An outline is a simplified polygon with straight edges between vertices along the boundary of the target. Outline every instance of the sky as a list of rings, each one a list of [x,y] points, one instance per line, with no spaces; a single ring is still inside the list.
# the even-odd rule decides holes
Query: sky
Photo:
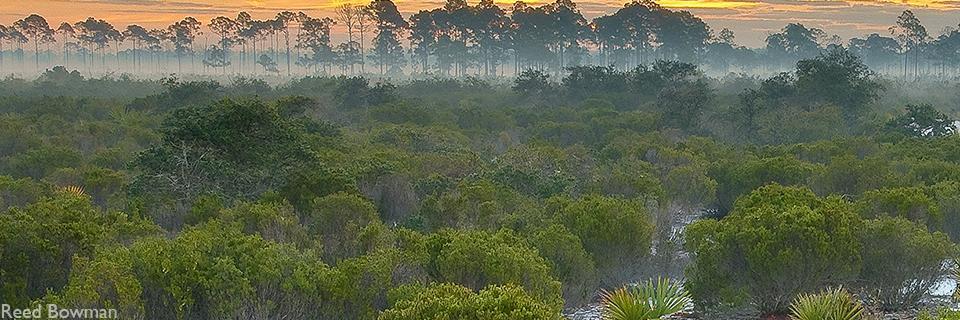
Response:
[[[932,35],[938,35],[945,28],[960,25],[960,0],[806,0],[802,1],[772,0],[661,0],[659,4],[674,9],[689,10],[703,19],[716,31],[726,27],[736,32],[738,43],[751,47],[762,46],[764,38],[790,22],[799,22],[810,27],[816,27],[846,39],[874,33],[888,34],[887,28],[895,22],[897,16],[905,9],[913,10]],[[54,26],[64,21],[75,22],[90,16],[109,21],[119,28],[131,24],[139,24],[146,27],[162,27],[189,15],[205,22],[218,15],[235,17],[237,12],[246,11],[260,19],[271,17],[279,11],[303,11],[312,16],[332,16],[332,8],[343,3],[361,3],[370,1],[352,0],[0,0],[0,24],[7,25],[32,13],[43,15]],[[576,2],[585,16],[591,18],[613,12],[628,0],[581,0]],[[402,13],[408,17],[420,9],[441,7],[444,0],[395,0]],[[507,8],[514,0],[495,0],[499,4]],[[528,0],[531,5],[551,0]],[[468,0],[472,5],[479,0]]]

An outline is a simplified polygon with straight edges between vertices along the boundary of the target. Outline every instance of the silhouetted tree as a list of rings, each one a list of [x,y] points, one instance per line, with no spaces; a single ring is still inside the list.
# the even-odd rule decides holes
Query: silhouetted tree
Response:
[[[623,57],[628,49],[627,43],[628,39],[628,31],[621,15],[606,15],[594,19],[591,24],[591,28],[593,32],[592,41],[598,46],[599,65],[608,65],[624,67],[627,63]]]
[[[558,61],[559,69],[565,68],[567,64],[566,58],[568,52],[579,52],[581,48],[579,43],[586,38],[586,33],[588,29],[586,20],[579,10],[574,2],[570,0],[557,0],[550,7],[550,14],[555,22],[554,33],[555,45]]]
[[[173,35],[169,29],[165,28],[158,29],[150,29],[149,34],[154,41],[149,44],[148,48],[153,55],[156,64],[155,66],[158,73],[163,73],[163,69],[161,64],[162,58],[161,60],[162,53],[170,51],[163,45],[173,42]]]
[[[251,39],[255,36],[254,27],[255,21],[249,13],[243,11],[239,12],[235,21],[237,25],[236,36],[236,43],[241,45],[241,51],[239,57],[239,71],[242,75],[244,71],[245,62],[247,61],[247,44],[253,40]],[[256,57],[256,52],[254,52],[252,56]]]
[[[410,31],[408,38],[411,46],[410,50],[411,54],[417,57],[418,61],[419,71],[425,73],[430,69],[429,62],[429,58],[432,54],[437,42],[436,32],[438,28],[434,19],[433,11],[422,10],[411,16],[409,20],[409,25]]]
[[[221,47],[214,45],[210,45],[205,52],[203,61],[202,61],[204,65],[213,68],[220,68],[222,69],[230,65],[230,61],[229,61],[225,52]]]
[[[4,50],[3,46],[4,42],[10,39],[11,30],[12,29],[6,26],[0,25],[0,71],[3,71]]]
[[[360,60],[360,45],[354,41],[353,42],[341,43],[336,47],[335,58],[335,63],[341,67],[341,72],[346,72],[348,68],[352,74],[353,68]]]
[[[371,56],[378,64],[381,75],[385,73],[385,69],[401,68],[404,63],[403,48],[400,42],[400,32],[409,26],[400,13],[393,1],[389,0],[374,0],[366,7],[378,31],[374,39],[374,47]]]
[[[207,62],[216,62],[218,63],[207,64],[211,66],[220,66],[225,73],[225,67],[230,64],[229,61],[229,53],[228,48],[234,43],[238,28],[238,24],[233,20],[227,17],[219,16],[220,17],[213,18],[208,26],[214,34],[220,38],[219,44],[220,48],[219,52],[208,50],[208,53],[214,54],[210,57],[216,56],[218,58]],[[219,58],[222,54],[222,59]]]
[[[21,65],[23,65],[23,51],[22,49],[23,45],[29,42],[28,38],[19,30],[12,26],[7,28],[6,39],[8,40],[17,47],[17,51],[15,52],[15,56],[18,60]]]
[[[71,39],[75,38],[75,32],[73,26],[66,22],[62,22],[56,30],[56,33],[62,35],[62,41],[63,59],[64,67],[68,67],[69,53],[68,49]]]
[[[892,62],[896,62],[898,53],[899,55],[900,46],[896,39],[888,37],[884,37],[876,33],[873,33],[863,39],[859,38],[854,38],[850,40],[848,46],[851,52],[861,57],[865,63],[875,69],[883,69]]]
[[[506,54],[508,49],[508,44],[512,37],[512,33],[511,26],[512,22],[503,9],[495,5],[492,0],[481,0],[472,11],[474,15],[473,21],[476,21],[471,32],[474,41],[477,47],[481,66],[485,75],[496,74],[496,69],[500,65]],[[581,27],[586,28],[583,24],[586,20],[581,20]],[[579,32],[585,32],[582,28]]]
[[[770,34],[766,39],[766,51],[769,61],[778,63],[781,67],[786,64],[791,64],[796,61],[803,59],[811,58],[817,55],[820,49],[820,42],[826,35],[825,31],[815,28],[808,28],[801,24],[797,23],[790,23],[777,33]]]
[[[925,28],[911,10],[906,10],[901,13],[897,20],[896,25],[890,27],[889,30],[897,39],[901,43],[904,56],[904,77],[907,77],[907,56],[910,52],[914,53],[914,76],[919,78],[919,67],[920,47],[924,45],[929,36]]]
[[[736,39],[735,33],[731,30],[727,28],[723,28],[718,33],[716,38],[717,42],[732,45],[736,44],[735,43],[735,37]]]
[[[312,18],[308,17],[301,22],[302,32],[298,33],[297,44],[297,48],[306,49],[310,51],[309,55],[298,57],[298,63],[304,67],[327,68],[333,61],[334,52],[330,44],[331,26],[334,22],[331,18]]]
[[[707,45],[706,52],[707,63],[713,67],[725,72],[729,71],[729,65],[740,62],[738,57],[745,48],[735,45],[735,36],[734,32],[724,27]]]
[[[257,59],[256,63],[264,68],[264,71],[272,73],[280,73],[279,69],[277,68],[277,64],[268,54],[263,54]]]
[[[269,35],[273,32],[272,28],[272,24],[270,21],[258,20],[250,20],[247,25],[241,25],[240,36],[247,38],[252,45],[253,56],[258,58],[258,44],[267,39]],[[266,44],[262,44],[261,49],[266,53]]]
[[[438,33],[436,43],[435,53],[437,57],[437,67],[447,74],[453,69],[455,75],[459,76],[463,74],[470,65],[470,34],[473,27],[470,24],[472,14],[468,5],[465,1],[453,0],[447,0],[443,7],[434,11],[434,17]]]
[[[710,28],[699,18],[687,11],[680,11],[674,12],[666,10],[660,10],[660,22],[657,29],[656,38],[660,50],[664,52],[666,59],[696,62],[704,50],[710,37]]]
[[[286,59],[287,75],[290,76],[291,74],[291,67],[290,36],[290,25],[298,21],[297,14],[289,11],[284,11],[277,14],[275,19],[277,28],[279,32],[283,33],[284,37],[285,44],[286,50]]]
[[[360,7],[348,4],[344,4],[335,8],[334,12],[335,12],[337,21],[344,26],[347,32],[347,44],[354,43],[354,33],[358,28],[359,20],[363,19],[364,14]],[[343,52],[345,51],[339,49],[347,49],[353,45],[349,45],[346,47],[338,47],[338,51]],[[354,66],[351,64],[349,67],[352,74]],[[360,46],[360,50],[362,50],[362,46]]]
[[[193,44],[197,35],[201,34],[201,23],[193,17],[187,17],[180,21],[175,23],[167,28],[172,43],[177,54],[178,66],[178,72],[182,72],[182,63],[181,59],[184,54],[193,54]]]
[[[928,44],[928,58],[936,61],[940,68],[940,73],[941,77],[946,76],[948,67],[955,69],[960,65],[960,30],[950,28],[933,41]]]
[[[133,44],[134,61],[134,66],[138,71],[142,67],[141,56],[142,48],[145,43],[148,47],[159,40],[150,34],[148,30],[138,25],[129,25],[124,32],[126,38],[132,40]]]
[[[360,65],[361,73],[365,73],[365,58],[366,34],[373,29],[374,25],[372,19],[372,14],[368,6],[358,5],[356,9],[358,13],[357,18],[357,31],[359,35],[359,41],[358,41],[360,52]]]
[[[39,62],[40,44],[46,42],[50,42],[54,41],[55,30],[51,29],[45,18],[36,14],[32,14],[22,19],[17,21],[13,24],[20,32],[34,43],[35,63],[36,70],[40,71]]]
[[[92,46],[95,45],[101,56],[101,64],[105,69],[105,52],[102,51],[108,46],[111,41],[118,42],[123,39],[122,33],[114,28],[111,24],[104,20],[100,20],[90,17],[85,20],[79,22],[74,25],[74,30],[77,32],[79,40]]]
[[[851,124],[858,117],[862,115],[869,103],[878,98],[882,86],[876,79],[875,75],[862,61],[859,57],[842,48],[838,48],[823,53],[814,59],[801,60],[797,63],[796,80],[796,88],[806,102],[811,103],[821,101],[831,103],[841,108],[847,121]]]
[[[547,68],[552,55],[550,48],[551,44],[556,43],[552,29],[553,23],[549,10],[549,6],[533,7],[521,1],[515,4],[511,15],[515,28],[513,47],[515,61],[517,70],[532,68],[543,71]]]
[[[649,0],[642,1],[633,1],[628,3],[614,14],[617,18],[614,22],[623,24],[624,25],[620,31],[625,33],[619,36],[625,39],[624,44],[633,50],[635,57],[635,65],[641,65],[645,63],[645,53],[649,50],[654,47],[657,33],[659,32],[658,16],[664,9],[658,4]]]

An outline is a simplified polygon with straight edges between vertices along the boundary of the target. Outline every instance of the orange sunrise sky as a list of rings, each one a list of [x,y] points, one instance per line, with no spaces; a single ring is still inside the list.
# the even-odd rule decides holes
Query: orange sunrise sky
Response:
[[[691,11],[701,17],[714,29],[729,28],[737,33],[737,42],[752,47],[762,46],[764,36],[790,22],[798,22],[823,29],[829,33],[839,35],[845,39],[875,32],[883,34],[903,9],[912,9],[934,36],[946,27],[955,27],[960,21],[960,0],[940,0],[936,1],[914,0],[899,1],[859,0],[788,1],[784,0],[665,0],[657,2],[667,7]],[[267,18],[282,10],[303,11],[313,16],[331,16],[331,8],[343,3],[364,3],[362,1],[313,0],[59,0],[0,0],[0,24],[8,24],[31,13],[41,14],[53,25],[66,21],[74,22],[90,16],[108,20],[119,28],[133,23],[151,27],[164,26],[185,16],[194,16],[204,22],[218,15],[235,16],[238,11],[248,11],[257,18]],[[584,15],[590,18],[615,11],[626,0],[582,0],[577,2]],[[414,0],[394,0],[405,17],[419,10],[442,6],[443,0],[418,1]],[[497,4],[507,7],[514,1],[498,0]],[[542,3],[546,0],[526,1],[532,4]],[[472,4],[478,0],[467,0]]]

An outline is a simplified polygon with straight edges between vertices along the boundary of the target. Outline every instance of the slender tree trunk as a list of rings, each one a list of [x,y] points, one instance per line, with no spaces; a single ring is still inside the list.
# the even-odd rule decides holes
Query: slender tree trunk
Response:
[[[39,40],[38,38],[34,38],[35,50],[35,66],[36,70],[35,71],[39,72]]]
[[[121,70],[121,62],[119,53],[120,47],[120,43],[119,41],[115,41],[115,52],[117,64],[118,72]]]
[[[227,59],[226,47],[225,34],[221,36],[221,48],[223,57],[223,61],[221,63],[221,74],[225,76],[226,70],[226,62],[228,58]]]
[[[289,31],[285,31],[284,33],[285,37],[286,56],[287,76],[290,77],[291,75],[291,63],[290,58],[291,58],[290,54],[291,54],[289,42]]]
[[[67,44],[67,40],[66,36],[64,36],[63,43],[63,54],[64,68],[69,69],[68,62],[69,55],[68,53]]]
[[[908,53],[909,52],[905,51],[903,53],[903,57],[902,70],[903,78],[905,81],[908,77],[907,71],[908,69],[908,63],[907,61]]]
[[[364,44],[365,46],[364,39],[364,29],[361,25],[360,32],[360,41],[359,45],[360,51],[360,61],[361,75],[365,73],[365,55]]]
[[[191,49],[191,53],[190,57],[191,61],[191,68],[192,72],[196,72],[195,59],[196,54],[194,45],[192,42],[193,40],[191,39],[190,47]]]
[[[916,79],[919,80],[920,77],[919,72],[919,51],[917,50],[915,50],[915,54],[914,65],[915,63],[914,74]]]

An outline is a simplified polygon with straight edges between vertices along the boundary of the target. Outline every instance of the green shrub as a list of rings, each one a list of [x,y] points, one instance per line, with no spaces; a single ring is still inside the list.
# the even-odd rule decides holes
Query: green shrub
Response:
[[[902,217],[925,226],[931,230],[943,230],[943,216],[935,201],[928,196],[922,188],[916,187],[905,188],[880,189],[865,192],[857,202],[857,206],[862,216],[866,218],[873,218],[883,216]]]
[[[822,171],[822,167],[792,157],[780,156],[780,157],[741,159],[717,162],[711,173],[711,177],[718,183],[717,192],[718,206],[722,213],[731,210],[737,198],[750,192],[755,189],[765,185],[775,183],[783,185],[805,185],[811,177]]]
[[[587,196],[578,200],[557,197],[552,205],[558,207],[557,220],[581,240],[585,249],[590,253],[597,268],[602,286],[614,286],[636,279],[642,269],[637,267],[650,255],[651,241],[654,227],[650,215],[640,201],[597,196]]]
[[[431,235],[427,243],[430,260],[428,267],[431,275],[438,281],[456,283],[474,290],[479,290],[489,285],[512,284],[523,287],[530,295],[552,303],[561,301],[561,284],[551,276],[551,271],[546,260],[539,255],[537,250],[526,245],[522,239],[506,231],[494,233],[482,231],[457,231],[447,230]]]
[[[938,308],[935,313],[932,313],[928,310],[923,310],[917,315],[916,320],[956,320],[960,319],[960,311],[951,310],[947,308]]]
[[[943,231],[949,235],[954,242],[960,242],[960,182],[956,181],[946,181],[934,185],[927,188],[927,192],[935,202],[940,211],[943,216]]]
[[[632,198],[646,196],[661,197],[665,192],[656,170],[653,165],[647,162],[635,159],[621,159],[610,164],[598,167],[595,172],[596,177],[589,181],[586,186],[588,193],[594,193],[611,197]]]
[[[456,189],[437,195],[428,196],[423,202],[421,213],[427,230],[438,230],[444,228],[472,228],[490,230],[495,230],[505,226],[515,226],[522,227],[524,223],[522,219],[526,216],[535,216],[540,217],[540,211],[532,199],[523,195],[512,189],[488,180],[466,181],[458,185]],[[534,223],[539,223],[541,219],[535,219]]]
[[[128,249],[124,247],[110,247],[98,250],[95,259],[78,258],[74,261],[74,265],[68,284],[56,299],[61,308],[108,308],[117,309],[120,316],[125,319],[144,318],[144,307],[142,303],[144,289],[134,272],[133,259]]]
[[[5,210],[15,206],[23,206],[35,202],[42,196],[50,193],[51,189],[48,185],[41,183],[29,178],[24,178],[16,179],[9,176],[0,175],[0,210]]]
[[[44,296],[48,290],[61,290],[67,283],[74,257],[89,257],[94,253],[97,247],[117,240],[121,231],[116,222],[111,220],[112,215],[106,215],[96,210],[86,195],[60,191],[22,208],[16,207],[0,213],[0,300],[17,307],[24,307],[32,300]]]
[[[758,135],[760,142],[771,144],[777,144],[798,143],[838,138],[844,134],[843,130],[844,126],[842,110],[833,104],[826,104],[812,107],[789,105],[778,108],[776,112],[768,112],[761,115],[757,118],[759,127]]]
[[[944,233],[930,233],[926,229],[903,218],[882,217],[875,220],[866,221],[861,236],[863,266],[860,275],[863,286],[868,298],[883,310],[903,310],[915,307],[931,288],[943,277],[947,270],[944,261],[953,256],[956,249]]]
[[[281,243],[288,243],[300,246],[306,246],[310,244],[306,229],[302,226],[293,210],[292,206],[281,203],[262,201],[253,203],[241,202],[229,209],[222,210],[219,217],[221,221],[239,224],[245,234],[259,235],[265,239]]]
[[[309,209],[302,216],[303,223],[307,228],[308,232],[323,244],[323,254],[324,260],[333,263],[339,260],[358,256],[372,249],[372,244],[363,242],[363,235],[374,230],[374,225],[379,225],[380,221],[375,207],[367,200],[357,195],[344,193],[338,193],[314,199]]]
[[[806,188],[781,186],[774,184],[763,187],[738,200],[733,212],[719,221],[711,220],[698,221],[688,226],[686,246],[694,256],[694,261],[687,271],[687,287],[698,304],[707,307],[723,303],[736,303],[737,298],[748,298],[762,314],[785,314],[790,302],[800,293],[813,291],[829,283],[842,283],[856,276],[860,263],[860,248],[857,236],[860,220],[851,205],[838,197],[819,198]]]
[[[219,196],[207,194],[199,196],[195,199],[189,211],[184,218],[184,223],[191,226],[200,224],[216,217],[219,215],[224,206],[223,201]]]
[[[410,123],[423,126],[429,125],[433,121],[434,113],[429,109],[421,106],[413,105],[406,103],[391,103],[377,106],[370,109],[369,114],[370,118],[378,121],[397,124]]]
[[[64,300],[81,306],[113,304],[126,310],[142,310],[129,304],[135,300],[142,304],[144,319],[192,318],[248,318],[263,314],[270,314],[280,318],[301,315],[319,317],[323,312],[342,314],[342,308],[332,311],[336,303],[329,298],[339,291],[335,285],[340,276],[320,261],[318,256],[308,251],[300,252],[292,246],[265,240],[258,235],[244,235],[241,225],[214,220],[188,229],[172,240],[158,237],[140,239],[129,247],[81,261],[71,274],[70,285],[65,292]],[[113,287],[89,287],[109,276]],[[274,301],[301,301],[306,304],[272,303]],[[143,292],[135,292],[138,285]]]
[[[711,206],[716,201],[717,182],[707,176],[705,168],[698,165],[687,165],[675,168],[668,173],[665,178],[664,187],[668,196],[683,208],[688,210],[698,208],[703,208]]]
[[[396,287],[418,283],[425,283],[431,280],[424,267],[428,262],[425,257],[415,250],[383,249],[354,258],[344,260],[338,263],[329,279],[333,282],[329,287],[330,292],[320,291],[319,300],[314,303],[329,310],[327,319],[373,319],[382,311],[389,307],[388,294],[391,289]]]
[[[478,292],[474,292],[468,288],[454,284],[443,283],[424,287],[401,287],[391,292],[392,307],[379,315],[380,320],[456,319],[461,320],[556,320],[563,319],[560,315],[560,305],[542,301],[528,294],[521,288],[513,285],[489,286]]]
[[[81,166],[81,154],[75,150],[61,146],[56,146],[45,145],[16,154],[3,159],[7,167],[5,171],[19,177],[31,177],[35,179],[40,179],[60,168],[72,168]]]
[[[823,171],[814,177],[811,185],[818,194],[833,194],[853,196],[862,194],[864,192],[887,186],[900,186],[904,184],[903,177],[895,174],[890,161],[879,157],[858,158],[854,155],[843,155],[830,158]]]
[[[596,268],[590,256],[583,247],[579,238],[568,231],[564,226],[553,224],[535,232],[528,238],[528,242],[546,259],[552,270],[551,274],[562,283],[563,298],[567,306],[577,306],[589,302],[599,285],[596,272]]]

